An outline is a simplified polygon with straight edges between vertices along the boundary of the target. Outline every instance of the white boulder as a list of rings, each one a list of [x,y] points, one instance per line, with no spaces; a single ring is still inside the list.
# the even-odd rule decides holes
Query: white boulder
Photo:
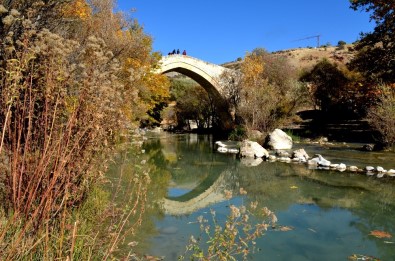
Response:
[[[310,158],[306,151],[303,149],[300,149],[293,151],[292,156],[293,159],[299,159],[299,161],[303,161],[304,162],[308,160]]]
[[[244,140],[241,145],[240,149],[240,153],[241,157],[249,157],[254,158],[252,157],[260,158],[264,157],[268,159],[269,155],[268,151],[259,144],[257,142],[246,140]]]
[[[379,166],[377,166],[376,171],[379,172],[384,172],[385,170],[383,167]]]
[[[308,161],[308,164],[311,165],[316,165],[322,167],[330,167],[331,163],[331,162],[322,157],[320,154],[316,154],[318,155],[315,155],[315,157]]]
[[[268,139],[268,146],[269,146],[274,150],[287,150],[292,148],[293,144],[292,138],[283,131],[279,129],[275,129],[272,133],[269,134]]]

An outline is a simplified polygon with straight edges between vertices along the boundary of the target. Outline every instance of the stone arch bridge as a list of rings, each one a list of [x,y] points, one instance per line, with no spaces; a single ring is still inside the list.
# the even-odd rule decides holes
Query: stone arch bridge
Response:
[[[168,56],[163,56],[155,72],[157,73],[164,74],[170,72],[177,72],[189,77],[194,80],[203,87],[214,101],[222,124],[221,128],[224,130],[231,130],[233,127],[233,123],[229,108],[229,107],[222,94],[223,93],[224,85],[220,78],[221,75],[226,72],[232,72],[233,70],[215,64],[209,63],[199,59],[184,55],[170,55]]]

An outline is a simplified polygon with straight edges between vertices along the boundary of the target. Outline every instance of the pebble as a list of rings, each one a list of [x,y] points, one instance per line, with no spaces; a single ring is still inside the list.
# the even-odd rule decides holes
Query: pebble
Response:
[[[385,171],[383,167],[379,166],[377,166],[376,171],[379,172],[384,172]]]
[[[291,158],[287,157],[281,157],[277,159],[279,160],[279,161],[288,163],[291,162]]]
[[[218,146],[217,151],[223,153],[227,153],[228,151],[228,149],[224,147],[219,147]]]
[[[316,168],[329,170],[330,169],[336,169],[342,172],[346,170],[353,172],[361,172],[365,171],[366,175],[371,176],[377,173],[377,178],[381,178],[387,175],[391,177],[395,177],[395,169],[391,169],[387,170],[380,166],[375,167],[371,166],[367,166],[363,169],[358,168],[358,167],[353,165],[348,167],[345,163],[335,164],[331,164],[331,162],[325,159],[320,155],[317,154],[315,158],[308,160],[304,158],[300,158],[296,157],[294,158],[290,158],[288,153],[283,151],[276,151],[277,157],[274,155],[269,155],[267,160],[272,161],[280,160],[279,161],[288,163],[293,162],[307,163],[309,169],[316,169]],[[220,152],[227,152],[236,153],[239,151],[236,149],[225,149]],[[219,146],[218,151],[223,150]]]
[[[394,177],[395,175],[395,169],[391,169],[389,170],[388,170],[387,174],[392,177]]]
[[[230,153],[234,153],[235,154],[239,153],[239,149],[231,148],[229,148],[228,151]]]
[[[341,171],[345,171],[347,167],[344,163],[340,163],[337,167],[337,169]]]

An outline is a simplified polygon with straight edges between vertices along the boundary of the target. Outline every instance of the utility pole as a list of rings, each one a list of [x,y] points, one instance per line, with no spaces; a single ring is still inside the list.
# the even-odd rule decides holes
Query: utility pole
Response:
[[[315,38],[317,39],[317,48],[321,47],[320,46],[320,36],[322,35],[314,35],[316,36],[311,36],[296,40],[294,41],[300,41],[308,39]]]

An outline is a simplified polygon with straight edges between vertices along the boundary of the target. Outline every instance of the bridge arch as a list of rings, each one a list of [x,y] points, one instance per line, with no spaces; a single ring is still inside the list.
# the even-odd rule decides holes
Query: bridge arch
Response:
[[[194,80],[203,87],[214,101],[217,109],[217,112],[220,118],[222,126],[219,126],[224,130],[229,130],[233,129],[233,123],[228,104],[222,95],[223,85],[219,77],[226,71],[231,70],[224,67],[206,62],[186,55],[171,55],[162,57],[162,58],[156,71],[156,73],[164,74],[170,72],[177,72],[189,77]]]
[[[190,214],[198,210],[209,206],[226,200],[225,192],[224,191],[226,187],[227,181],[232,174],[231,170],[226,170],[216,175],[211,176],[207,178],[208,180],[203,181],[199,186],[190,192],[186,194],[179,197],[170,198],[166,198],[162,199],[162,206],[165,214],[178,216]]]

